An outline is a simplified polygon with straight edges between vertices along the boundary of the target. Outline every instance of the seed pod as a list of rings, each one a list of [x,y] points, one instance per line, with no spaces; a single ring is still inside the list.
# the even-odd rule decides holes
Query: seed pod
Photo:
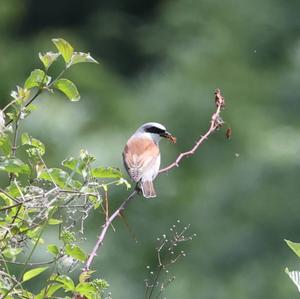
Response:
[[[226,131],[226,138],[229,139],[231,138],[232,133],[232,129],[229,127]]]

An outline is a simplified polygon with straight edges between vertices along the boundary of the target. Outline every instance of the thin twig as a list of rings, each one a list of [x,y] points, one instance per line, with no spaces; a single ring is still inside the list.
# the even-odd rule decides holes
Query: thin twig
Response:
[[[18,98],[17,98],[13,100],[6,105],[2,110],[3,114],[7,108],[8,110],[8,108],[19,100]]]
[[[183,158],[188,157],[194,154],[203,142],[207,140],[210,135],[214,132],[220,127],[222,126],[223,122],[220,116],[221,109],[224,107],[224,98],[223,98],[219,89],[218,88],[215,92],[216,102],[217,108],[216,112],[212,115],[211,119],[210,126],[207,132],[197,140],[196,144],[189,150],[185,152],[180,153],[174,162],[159,171],[159,175],[170,170],[174,168],[175,167],[179,167],[180,162]]]
[[[39,262],[27,263],[27,266],[37,266],[48,265],[53,263],[57,261],[62,257],[60,256],[56,258],[48,261],[43,262]],[[9,264],[19,265],[23,265],[26,263],[24,262],[19,262],[6,260],[2,258],[1,260],[0,258],[0,262],[5,262]]]
[[[24,203],[22,202],[18,202],[20,203],[17,203],[13,205],[7,206],[2,207],[4,208],[0,208],[0,212],[3,211],[5,211],[21,205]]]
[[[19,205],[19,206],[14,216],[13,217],[12,221],[10,225],[13,225],[15,222],[21,209],[22,205]],[[3,240],[5,240],[10,230],[7,230],[2,239]]]
[[[21,279],[26,270],[26,269],[31,258],[40,240],[45,228],[46,228],[46,224],[49,222],[47,220],[42,226],[37,238],[34,243],[33,247],[29,253],[20,272],[19,273],[18,277],[18,281],[21,281]],[[9,290],[6,291],[6,292],[1,299],[2,299],[6,298],[9,294],[9,293],[13,291],[13,290],[16,286],[16,283],[14,283]],[[49,218],[50,220],[53,215],[55,211],[56,210],[52,210],[50,213]],[[20,284],[22,284],[21,282]]]
[[[20,202],[16,199],[3,189],[1,187],[0,189],[0,193],[2,193],[14,202],[17,203],[18,203]]]
[[[107,223],[109,216],[109,208],[108,197],[108,193],[107,189],[104,189],[104,194],[105,194],[104,198],[105,204],[105,219]]]
[[[17,147],[18,133],[20,119],[21,113],[22,112],[18,113],[17,118],[15,124],[15,126],[13,136],[13,142],[11,154],[12,158],[15,158],[16,154]],[[10,173],[9,176],[9,183],[10,185],[13,179],[14,179],[15,175],[14,173]]]
[[[85,271],[89,271],[94,258],[97,254],[97,252],[99,248],[102,244],[105,237],[107,231],[109,227],[116,217],[119,216],[120,212],[125,209],[128,203],[134,198],[138,191],[134,190],[123,202],[120,206],[108,219],[105,223],[102,228],[102,230],[98,237],[97,241],[85,265],[84,270]]]
[[[5,206],[1,208],[0,207],[0,212],[3,211],[5,211],[16,207],[24,204],[25,203],[29,202],[35,199],[46,197],[47,197],[53,192],[57,191],[58,187],[54,187],[54,188],[50,190],[46,193],[41,195],[31,196],[28,199],[27,195],[25,200],[25,198],[23,194],[22,195],[20,188],[19,190],[22,196],[22,202],[18,202],[15,204],[9,206]],[[52,200],[48,205],[49,207],[52,203]],[[58,194],[60,191],[59,189]],[[2,192],[1,189],[0,192]],[[15,200],[17,200],[16,198]]]
[[[13,282],[14,280],[15,285],[21,285],[21,282],[20,282],[12,276],[5,272],[0,270],[0,274],[5,276],[12,280]],[[5,297],[0,297],[2,299]]]
[[[44,89],[44,79],[45,79],[47,75],[46,71],[44,75],[44,76],[41,82],[35,95],[25,103],[24,108],[28,107],[43,91]],[[61,72],[47,87],[49,89],[54,85],[57,80],[59,80],[64,73],[67,69],[68,68],[64,68]],[[3,111],[5,110],[14,103],[17,101],[15,100],[13,100],[4,107]],[[7,127],[13,120],[14,119],[12,119],[8,121],[5,126]]]
[[[148,299],[151,299],[154,289],[157,284],[158,279],[162,269],[163,269],[163,266],[161,265],[159,265],[159,269],[158,270],[155,278],[153,283],[153,287],[151,289],[150,293],[148,297]]]
[[[215,93],[215,97],[216,111],[212,114],[211,119],[210,126],[207,132],[197,140],[196,144],[189,150],[185,152],[179,154],[175,161],[166,167],[160,170],[159,174],[169,171],[175,167],[179,167],[181,160],[186,157],[193,155],[204,141],[207,140],[210,135],[223,125],[223,121],[220,116],[221,110],[225,107],[225,102],[224,98],[221,94],[220,89],[216,89]],[[117,216],[123,211],[132,198],[137,194],[137,190],[136,190],[130,194],[115,211],[105,222],[99,235],[97,241],[90,254],[82,271],[89,271],[92,263],[100,247],[103,243],[106,234],[109,227]]]

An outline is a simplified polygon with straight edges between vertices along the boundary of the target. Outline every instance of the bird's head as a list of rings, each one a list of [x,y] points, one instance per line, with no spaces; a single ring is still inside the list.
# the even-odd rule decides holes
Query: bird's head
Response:
[[[158,123],[152,122],[144,124],[136,131],[138,132],[145,133],[149,133],[154,141],[157,142],[159,141],[161,137],[165,138],[172,142],[172,143],[176,143],[176,137],[175,137],[170,133],[168,132],[164,126]]]

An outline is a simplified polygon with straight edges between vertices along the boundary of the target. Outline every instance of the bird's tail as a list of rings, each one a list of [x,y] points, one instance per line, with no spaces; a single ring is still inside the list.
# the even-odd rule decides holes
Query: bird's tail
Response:
[[[154,188],[153,183],[152,181],[141,181],[141,187],[143,194],[144,197],[147,198],[152,198],[156,197],[156,193]]]

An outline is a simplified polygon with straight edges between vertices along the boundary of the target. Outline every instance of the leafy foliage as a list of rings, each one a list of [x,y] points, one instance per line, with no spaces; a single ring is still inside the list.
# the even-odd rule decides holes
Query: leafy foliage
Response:
[[[37,69],[33,71],[32,71],[30,75],[26,80],[24,86],[25,89],[30,89],[34,87],[38,87],[49,84],[51,80],[51,77],[45,75],[47,74],[42,70],[38,69]]]
[[[66,41],[64,39],[60,38],[54,38],[52,40],[60,54],[61,54],[67,65],[69,63],[72,57],[72,55],[74,51],[73,47]]]
[[[23,282],[30,280],[35,277],[42,273],[43,272],[49,268],[47,267],[39,267],[41,268],[36,268],[28,271],[25,273],[24,273],[22,281]]]
[[[67,96],[69,100],[73,101],[77,101],[81,98],[80,97],[79,93],[74,83],[67,79],[59,79],[54,83],[53,87],[57,89],[63,93]]]
[[[96,168],[92,169],[92,175],[97,178],[122,178],[122,173],[117,169],[112,168],[108,168],[98,167],[100,168]]]
[[[13,173],[16,175],[24,173],[25,174],[29,174],[30,172],[29,166],[19,159],[15,158],[5,157],[1,156],[3,157],[0,157],[0,170],[5,171],[9,173]]]
[[[89,53],[75,52],[72,46],[65,39],[57,38],[52,40],[58,52],[49,51],[44,54],[38,53],[45,70],[37,69],[33,70],[25,81],[24,87],[17,86],[16,90],[11,92],[13,100],[5,108],[1,115],[3,123],[0,134],[0,171],[6,175],[7,179],[5,188],[0,190],[0,263],[4,265],[4,270],[0,269],[0,295],[1,299],[19,297],[40,299],[51,297],[62,291],[66,298],[78,294],[89,299],[102,298],[103,291],[108,287],[106,281],[98,278],[92,279],[91,272],[80,276],[77,284],[67,274],[75,268],[86,261],[87,255],[81,247],[80,241],[84,235],[84,223],[90,212],[100,207],[102,202],[102,192],[107,189],[109,184],[117,186],[126,182],[119,170],[109,167],[94,167],[95,158],[83,149],[77,157],[70,157],[62,161],[61,165],[64,169],[57,167],[49,168],[44,159],[47,147],[44,143],[27,132],[19,134],[23,119],[31,114],[35,109],[32,103],[44,92],[56,90],[60,91],[71,101],[78,101],[80,96],[75,84],[68,79],[61,77],[65,70],[78,63],[98,63]],[[49,261],[39,261],[38,266],[29,268],[31,257],[39,246],[45,243],[43,236],[45,229],[51,226],[59,227],[56,242],[47,245],[47,250],[53,259]],[[44,281],[38,294],[32,294],[26,287],[28,282],[41,275],[48,278]],[[48,75],[48,70],[57,60],[60,56],[64,59],[65,67],[58,76],[53,78]],[[10,264],[19,263],[22,268],[18,278],[10,272]],[[18,259],[22,252],[26,255],[25,262]],[[98,179],[109,179],[105,184]],[[30,249],[24,253],[25,246]]]
[[[43,64],[46,70],[48,70],[48,69],[58,57],[59,57],[60,53],[48,52],[45,54],[39,53],[39,57]]]

